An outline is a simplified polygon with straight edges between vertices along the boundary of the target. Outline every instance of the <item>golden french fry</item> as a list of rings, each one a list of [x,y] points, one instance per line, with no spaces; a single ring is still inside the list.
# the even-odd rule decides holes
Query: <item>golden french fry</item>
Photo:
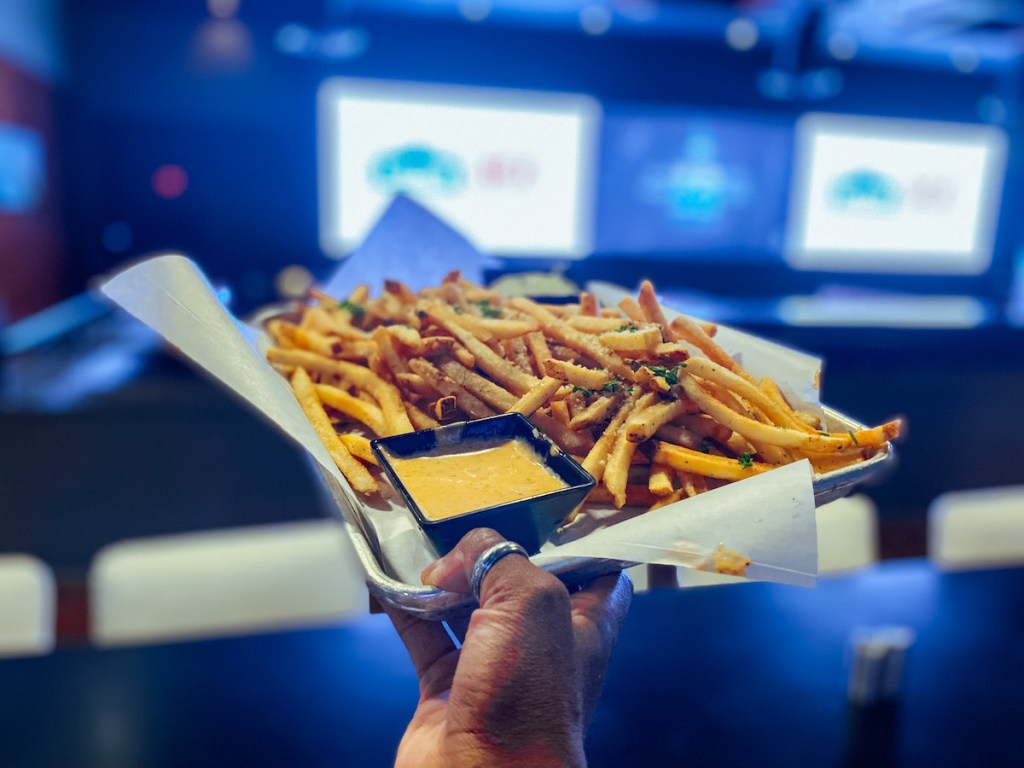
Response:
[[[459,316],[451,308],[436,302],[421,303],[421,310],[460,341],[473,355],[475,365],[516,394],[521,396],[531,389],[539,381],[534,377],[525,373],[504,359],[460,325]]]
[[[648,279],[641,282],[638,299],[638,303],[643,313],[647,320],[658,325],[663,328],[667,327],[668,323],[657,300],[652,283]]]
[[[410,402],[406,402],[406,410],[411,422],[414,426],[416,430],[430,429],[440,427],[440,423],[416,405]]]
[[[630,441],[626,436],[625,422],[615,432],[612,445],[604,464],[602,475],[602,481],[612,495],[615,506],[621,508],[625,503],[625,490],[628,480],[629,468],[638,443]],[[635,402],[631,410],[634,414],[648,407],[655,402],[657,396],[652,393],[644,393]]]
[[[629,297],[625,297],[617,304],[624,315],[630,320],[636,323],[644,323],[648,322],[647,318],[639,304],[633,299]]]
[[[443,373],[464,388],[489,405],[501,412],[509,411],[517,403],[517,398],[512,393],[488,379],[478,374],[457,360],[450,358],[439,361],[438,366]]]
[[[625,427],[626,439],[632,442],[641,442],[649,439],[663,426],[685,414],[696,410],[693,404],[687,399],[672,399],[657,402],[648,407],[633,413],[627,421]]]
[[[297,368],[291,378],[291,385],[300,405],[335,464],[356,491],[366,494],[376,493],[379,489],[378,483],[362,464],[354,458],[339,438],[320,402],[311,380],[303,368]]]
[[[733,458],[708,454],[659,441],[653,459],[655,463],[667,464],[677,470],[725,480],[740,480],[772,469],[771,465],[753,461],[750,457]]]
[[[585,333],[600,334],[639,328],[639,324],[624,319],[620,317],[590,316],[581,314],[567,317],[566,322],[575,329]]]
[[[899,435],[899,422],[895,421],[870,429],[842,434],[808,433],[800,429],[777,427],[759,422],[736,412],[708,393],[691,377],[685,377],[681,383],[688,396],[705,412],[727,427],[751,440],[787,448],[795,448],[809,453],[827,454],[855,446],[862,447],[878,447]]]
[[[648,480],[648,487],[652,494],[661,498],[669,496],[675,491],[674,486],[674,481],[675,473],[669,465],[660,463],[655,463],[651,465]]]
[[[637,328],[633,330],[613,331],[600,334],[597,338],[607,347],[618,352],[638,352],[643,351],[652,352],[663,342],[661,331],[652,325],[642,328]]]
[[[571,417],[568,426],[572,429],[581,429],[593,426],[602,422],[609,416],[616,403],[616,397],[607,395],[598,398]]]
[[[388,279],[385,279],[383,287],[386,292],[395,296],[402,304],[409,305],[415,305],[418,299],[414,293],[409,289],[407,285],[400,281]]]
[[[761,378],[758,383],[759,389],[782,409],[787,411],[807,431],[820,431],[821,425],[820,417],[814,414],[796,410],[790,404],[775,381],[766,376]]]
[[[543,334],[538,331],[533,331],[525,334],[524,339],[534,363],[535,370],[543,375],[545,368],[546,361],[552,358],[552,354]]]
[[[552,358],[546,362],[544,369],[547,376],[559,379],[560,381],[567,382],[573,386],[595,391],[603,390],[605,386],[612,378],[610,373],[604,370],[588,368],[558,359]]]
[[[379,468],[379,463],[375,455],[372,450],[369,439],[362,435],[353,433],[339,434],[340,439],[350,453],[356,458]]]
[[[808,426],[801,421],[787,408],[783,408],[775,401],[748,379],[738,375],[706,358],[693,357],[686,363],[686,374],[693,375],[722,386],[743,398],[766,414],[775,425],[794,428],[809,432]]]
[[[393,376],[409,372],[409,368],[405,361],[396,348],[395,341],[389,326],[380,326],[372,332],[372,338],[376,342],[382,358]]]
[[[562,424],[568,426],[570,420],[570,416],[567,404],[565,400],[555,400],[550,403],[549,408],[552,417]]]
[[[393,385],[376,375],[373,371],[350,362],[340,360],[335,362],[336,369],[343,379],[353,382],[356,386],[369,392],[379,403],[387,426],[387,436],[413,431],[413,427],[407,415],[400,391]]]
[[[326,405],[363,424],[378,436],[386,435],[387,427],[383,413],[377,406],[353,396],[342,390],[329,385],[317,384],[314,387],[317,395],[322,404]]]
[[[510,299],[509,305],[533,317],[547,333],[565,345],[586,355],[612,374],[627,378],[631,376],[632,370],[615,353],[591,335],[580,332],[564,321],[526,299]]]
[[[710,359],[740,376],[752,381],[752,377],[729,355],[715,342],[699,323],[685,316],[680,315],[670,322],[667,333],[672,341],[683,340],[695,346]]]
[[[562,381],[552,377],[545,377],[532,389],[525,394],[510,408],[508,412],[517,412],[529,416],[546,402],[560,388]],[[553,415],[563,423],[568,423],[567,412],[564,420],[560,418],[553,411]]]
[[[424,379],[436,390],[444,395],[454,397],[459,409],[472,418],[483,418],[495,415],[495,411],[456,382],[446,376],[430,362],[421,358],[414,358],[409,361],[410,368]]]

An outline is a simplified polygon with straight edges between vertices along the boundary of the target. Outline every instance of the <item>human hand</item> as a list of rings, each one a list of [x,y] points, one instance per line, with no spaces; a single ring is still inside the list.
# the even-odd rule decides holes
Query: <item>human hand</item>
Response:
[[[601,689],[609,658],[632,595],[632,586],[626,574],[604,576],[571,596],[560,580],[518,555],[508,555],[497,562],[485,576],[480,591],[480,607],[473,611],[461,650],[457,648],[442,625],[390,607],[385,608],[409,652],[420,681],[420,702],[399,746],[395,766],[584,766],[583,738]],[[504,539],[491,529],[479,529],[468,533],[450,553],[424,570],[423,582],[449,591],[470,594],[472,569],[482,552]]]

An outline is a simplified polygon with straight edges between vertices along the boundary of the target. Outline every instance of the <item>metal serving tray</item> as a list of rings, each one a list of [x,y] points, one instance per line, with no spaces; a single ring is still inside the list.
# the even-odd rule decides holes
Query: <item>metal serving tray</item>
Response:
[[[430,620],[443,620],[464,614],[474,606],[471,596],[446,592],[419,584],[411,584],[395,579],[384,570],[380,547],[371,528],[343,492],[334,478],[311,460],[319,473],[332,499],[331,509],[339,515],[364,570],[369,592],[380,601]],[[854,487],[884,470],[894,457],[894,449],[890,442],[871,459],[830,472],[814,475],[813,486],[816,507],[850,494]],[[589,558],[568,558],[563,560],[547,562],[541,566],[567,583],[585,583],[599,576],[631,566],[636,563]],[[822,404],[821,411],[829,431],[843,432],[863,430],[866,426]],[[294,317],[294,307],[275,306],[267,308],[248,318],[246,323],[253,328],[262,328],[265,322],[276,317]]]
[[[385,572],[379,550],[370,530],[337,487],[336,480],[317,466],[335,502],[335,507],[346,524],[345,528],[364,569],[369,591],[378,600],[426,619],[445,620],[463,614],[474,606],[474,600],[466,595],[451,593],[422,585],[410,584],[394,579]],[[856,485],[881,472],[894,457],[893,446],[888,442],[884,449],[868,460],[827,473],[814,475],[813,486],[816,506],[820,506],[849,494]],[[547,563],[541,566],[567,583],[585,583],[597,577],[636,564],[627,562],[588,558],[570,558]],[[857,431],[865,426],[823,405],[822,411],[830,431]]]

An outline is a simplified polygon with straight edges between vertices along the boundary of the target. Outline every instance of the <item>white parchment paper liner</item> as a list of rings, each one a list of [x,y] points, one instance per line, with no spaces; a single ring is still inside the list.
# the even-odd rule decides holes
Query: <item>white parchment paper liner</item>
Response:
[[[395,500],[359,497],[349,486],[325,450],[282,377],[265,361],[262,334],[241,324],[228,312],[196,265],[183,256],[171,254],[150,259],[120,272],[102,286],[102,291],[119,306],[155,330],[194,363],[228,387],[301,445],[340,486],[343,497],[379,541],[383,569],[402,582],[418,585],[420,571],[437,556],[407,510]],[[636,511],[594,507],[556,541],[549,541],[535,558],[538,562],[579,556],[697,568],[719,544],[753,559],[746,578],[804,585],[813,584],[817,569],[817,544],[811,471],[807,462],[799,462],[639,516]],[[373,276],[386,264],[395,278],[402,279],[402,252],[436,260],[443,251],[438,244],[459,242],[459,265],[473,275],[465,241],[420,207],[401,199],[387,211],[364,245],[327,284],[334,290],[354,283],[364,263]],[[785,390],[813,403],[819,362],[799,353],[723,328],[717,338],[731,354],[738,355],[754,375],[772,375]],[[391,227],[403,235],[394,237]]]

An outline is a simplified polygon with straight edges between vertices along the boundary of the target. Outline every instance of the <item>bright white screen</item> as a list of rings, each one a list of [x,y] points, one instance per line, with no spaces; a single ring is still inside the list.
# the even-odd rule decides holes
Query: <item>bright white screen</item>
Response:
[[[470,239],[483,252],[497,254],[580,257],[588,254],[591,246],[594,146],[598,107],[590,97],[333,78],[320,87],[321,244],[326,254],[340,258],[354,249],[396,193],[405,193],[427,206]]]
[[[991,262],[1005,162],[1006,138],[1000,128],[904,120],[809,114],[799,119],[796,132],[795,162],[786,248],[786,261],[795,268],[826,270],[953,274],[980,274],[987,269]]]

